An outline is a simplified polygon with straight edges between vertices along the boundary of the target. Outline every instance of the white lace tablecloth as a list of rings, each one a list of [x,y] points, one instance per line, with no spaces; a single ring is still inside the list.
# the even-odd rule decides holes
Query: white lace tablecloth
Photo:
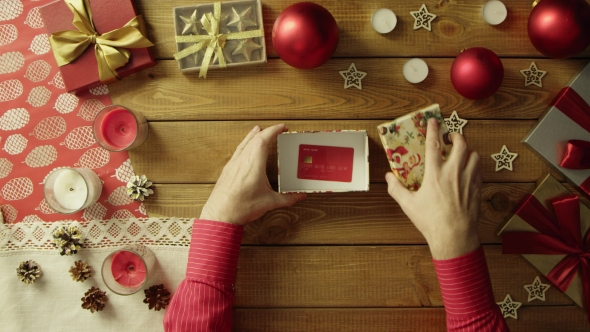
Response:
[[[155,275],[148,281],[148,286],[163,283],[173,294],[184,276],[192,227],[192,220],[173,218],[166,219],[151,218],[123,220],[95,221],[87,223],[69,222],[0,224],[0,331],[162,331],[162,321],[165,311],[148,310],[148,305],[143,303],[144,294],[143,289],[134,295],[126,296],[115,295],[105,286],[100,274],[101,263],[109,253],[129,243],[142,243],[152,249],[157,258]],[[84,248],[72,256],[60,256],[58,251],[51,245],[51,235],[54,228],[71,224],[78,226],[85,236]],[[108,301],[104,311],[92,313],[81,308],[81,299],[90,286],[95,286],[107,292]],[[42,276],[35,284],[28,285],[21,282],[16,275],[16,269],[20,262],[31,259],[35,261],[41,266]],[[92,268],[92,277],[84,282],[73,282],[68,271],[76,260],[88,261]]]

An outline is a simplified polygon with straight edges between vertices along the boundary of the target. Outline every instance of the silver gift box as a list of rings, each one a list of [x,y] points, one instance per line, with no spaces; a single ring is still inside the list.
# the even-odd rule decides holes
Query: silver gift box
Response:
[[[581,170],[567,169],[560,166],[560,163],[566,151],[568,141],[576,139],[590,141],[590,132],[585,129],[561,111],[555,106],[550,106],[534,127],[528,133],[521,142],[535,153],[555,170],[563,175],[571,183],[576,186],[580,186],[586,181],[590,181],[590,170]],[[590,63],[567,83],[587,104],[590,104]],[[590,189],[585,192],[590,195]]]

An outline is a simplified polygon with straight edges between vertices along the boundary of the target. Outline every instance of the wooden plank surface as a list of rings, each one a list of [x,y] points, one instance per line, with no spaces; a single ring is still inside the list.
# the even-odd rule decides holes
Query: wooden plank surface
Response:
[[[230,121],[202,122],[153,122],[149,124],[149,137],[143,145],[129,153],[135,169],[140,174],[147,174],[155,183],[214,183],[238,144],[255,125],[259,125],[263,128],[277,123],[277,121]],[[531,121],[505,121],[471,120],[464,129],[464,134],[470,147],[481,155],[484,182],[533,182],[551,170],[523,145],[519,142],[535,122]],[[370,138],[369,143],[370,176],[371,182],[385,182],[384,176],[390,169],[375,126],[388,120],[285,121],[290,130],[367,129]],[[504,144],[513,152],[519,153],[518,158],[513,162],[514,171],[503,170],[499,172],[495,172],[495,163],[489,155],[499,152]],[[267,173],[272,182],[277,182],[277,168],[276,147],[272,146],[270,150],[267,166]]]
[[[279,60],[270,60],[266,65],[258,67],[240,67],[229,70],[210,71],[206,80],[198,78],[198,73],[182,74],[174,61],[159,61],[158,65],[109,86],[114,103],[121,104],[141,112],[150,120],[185,120],[342,119],[392,119],[433,103],[439,103],[443,112],[448,115],[455,109],[462,118],[473,119],[537,119],[545,110],[555,96],[587,61],[583,60],[535,60],[539,68],[549,73],[543,78],[543,88],[532,86],[525,87],[520,70],[529,67],[532,59],[503,59],[505,77],[502,87],[495,95],[484,100],[474,101],[463,98],[454,89],[450,81],[450,70],[453,59],[430,58],[426,60],[429,66],[429,77],[423,83],[415,85],[407,82],[402,76],[402,68],[407,59],[391,58],[355,58],[351,59],[335,59],[316,69],[307,71],[293,69]],[[357,69],[369,73],[362,81],[363,91],[353,88],[343,89],[344,82],[338,71],[347,69],[351,62],[355,62]]]
[[[268,308],[291,307],[421,307],[442,306],[443,304],[429,249],[425,246],[309,246],[279,247],[245,246],[241,248],[235,287],[237,307],[257,307]],[[501,302],[508,293],[516,301],[523,302],[523,306],[570,305],[574,302],[553,286],[546,292],[546,302],[538,301],[527,302],[527,293],[523,286],[532,282],[539,273],[518,255],[502,255],[500,246],[485,246],[486,255],[496,300]]]
[[[529,42],[527,31],[527,19],[531,9],[532,0],[510,0],[505,3],[509,13],[507,20],[502,25],[492,26],[485,23],[481,15],[481,7],[485,1],[459,0],[398,1],[376,0],[369,2],[362,0],[319,0],[315,2],[327,8],[338,22],[340,37],[335,57],[382,57],[439,56],[456,56],[463,48],[484,46],[503,56],[542,57]],[[207,0],[197,1],[189,0],[155,1],[137,1],[138,9],[145,16],[149,35],[156,44],[156,53],[158,58],[171,58],[176,51],[172,11],[172,7],[192,5],[196,2],[205,3],[211,2]],[[263,5],[264,28],[268,53],[270,57],[276,56],[272,43],[272,27],[277,16],[288,6],[295,2],[287,0],[264,0]],[[389,8],[397,14],[398,23],[392,34],[380,35],[373,30],[370,23],[371,16],[375,10],[382,7]],[[430,11],[438,16],[433,22],[432,33],[423,29],[413,30],[414,21],[409,11],[418,11],[422,3],[426,4]],[[589,56],[590,50],[586,50],[581,56]]]
[[[243,244],[252,245],[309,245],[410,244],[425,244],[425,240],[393,200],[387,193],[386,184],[372,184],[370,192],[363,193],[310,194],[307,199],[292,207],[275,210],[245,227]],[[502,241],[495,235],[498,227],[511,216],[511,211],[526,193],[531,193],[535,185],[527,183],[515,183],[503,184],[492,183],[483,185],[479,230],[480,242],[487,244],[498,244]],[[154,196],[150,196],[145,203],[150,216],[172,216],[188,218],[199,217],[202,207],[206,202],[213,187],[213,184],[156,184]],[[590,207],[590,201],[582,196],[582,201]],[[568,189],[575,192],[575,188],[566,184]]]
[[[335,332],[355,332],[360,331],[383,332],[401,332],[409,331],[432,332],[446,331],[444,310],[440,308],[433,309],[427,308],[372,308],[368,309],[235,309],[234,314],[234,331],[265,332],[281,331],[286,332],[316,331]],[[579,308],[568,306],[544,306],[519,308],[518,319],[507,319],[511,332],[545,332],[566,331],[570,332],[583,331],[588,331],[588,322]],[[563,321],[566,316],[568,321]]]

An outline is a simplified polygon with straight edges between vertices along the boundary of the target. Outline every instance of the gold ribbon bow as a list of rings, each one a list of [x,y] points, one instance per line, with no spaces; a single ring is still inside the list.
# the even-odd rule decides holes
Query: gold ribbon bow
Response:
[[[234,40],[245,39],[265,36],[261,29],[255,30],[222,34],[219,33],[219,28],[221,13],[221,3],[217,1],[214,5],[214,13],[207,13],[202,16],[201,21],[203,28],[207,31],[208,35],[198,35],[176,36],[176,43],[196,43],[191,46],[179,52],[174,54],[175,60],[179,60],[206,48],[205,54],[200,69],[199,77],[206,77],[207,73],[213,53],[216,54],[221,68],[226,68],[226,62],[223,53],[223,49],[227,40]]]
[[[77,30],[66,30],[53,33],[49,38],[58,66],[69,64],[83,54],[90,44],[95,44],[95,54],[98,65],[99,79],[106,85],[120,78],[115,70],[127,64],[132,53],[126,48],[141,48],[154,46],[145,36],[145,25],[141,15],[135,17],[122,27],[99,35],[94,26],[88,0],[64,0],[73,14],[73,24]]]

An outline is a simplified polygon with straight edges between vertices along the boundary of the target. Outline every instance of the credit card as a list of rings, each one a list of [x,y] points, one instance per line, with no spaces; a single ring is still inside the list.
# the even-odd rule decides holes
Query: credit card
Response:
[[[297,178],[302,179],[324,181],[347,182],[352,182],[352,177],[354,154],[354,148],[327,146],[300,144],[299,149]]]

